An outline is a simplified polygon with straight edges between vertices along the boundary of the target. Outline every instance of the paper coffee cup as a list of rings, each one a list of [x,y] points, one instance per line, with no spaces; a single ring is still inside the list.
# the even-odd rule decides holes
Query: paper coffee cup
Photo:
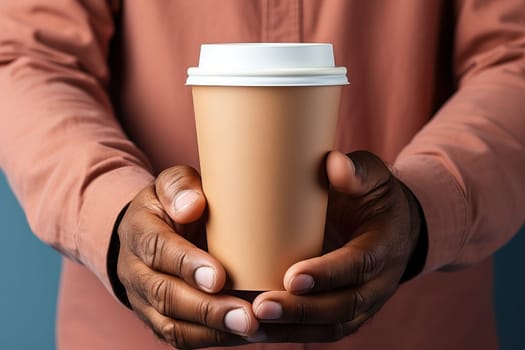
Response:
[[[188,70],[187,84],[192,86],[203,189],[208,203],[207,239],[209,252],[223,264],[228,274],[228,288],[239,290],[283,290],[283,274],[295,262],[317,256],[322,252],[327,203],[328,183],[325,172],[325,156],[333,148],[339,105],[341,86],[348,84],[345,67],[335,67],[332,44],[214,44],[201,46],[199,66]]]

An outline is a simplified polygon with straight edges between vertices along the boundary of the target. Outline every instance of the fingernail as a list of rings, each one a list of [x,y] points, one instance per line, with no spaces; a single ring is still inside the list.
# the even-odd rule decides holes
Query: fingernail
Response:
[[[248,324],[248,316],[245,310],[241,308],[237,308],[239,309],[234,309],[226,313],[224,320],[225,326],[230,330],[237,333],[247,333],[249,325]]]
[[[191,206],[200,196],[198,193],[192,190],[183,190],[177,194],[174,200],[173,208],[175,212],[184,210]]]
[[[264,341],[267,339],[267,335],[265,331],[261,329],[260,328],[257,332],[250,336],[244,338],[249,342],[253,342],[252,343]]]
[[[305,292],[312,289],[314,286],[314,280],[312,276],[304,274],[300,274],[294,277],[290,284],[290,290],[293,292]]]
[[[216,277],[215,270],[212,268],[207,266],[203,266],[198,268],[197,268],[194,273],[194,280],[198,286],[199,285],[202,289],[208,291],[212,290],[215,284]]]
[[[280,319],[283,314],[283,310],[281,304],[273,301],[263,301],[257,308],[255,313],[257,318],[265,320],[273,320]]]

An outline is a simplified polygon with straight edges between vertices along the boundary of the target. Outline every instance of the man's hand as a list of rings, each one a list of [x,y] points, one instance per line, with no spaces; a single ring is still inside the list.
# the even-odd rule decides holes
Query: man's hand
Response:
[[[226,276],[225,270],[219,262],[190,242],[187,238],[192,234],[194,243],[199,237],[194,236],[204,233],[199,221],[205,210],[206,204],[201,185],[200,178],[196,171],[187,167],[173,167],[161,173],[154,184],[141,191],[130,204],[118,228],[120,247],[117,271],[120,280],[124,286],[131,305],[136,314],[162,339],[179,348],[191,348],[221,345],[233,345],[246,343],[245,337],[253,335],[259,327],[250,303],[232,296],[214,294],[223,288]]]
[[[272,291],[261,294],[254,300],[253,311],[262,323],[260,333],[266,332],[266,342],[319,342],[336,340],[355,331],[376,312],[380,309],[396,290],[414,250],[419,236],[421,220],[416,199],[406,187],[393,176],[381,160],[368,152],[356,152],[346,156],[338,152],[331,152],[327,160],[327,171],[331,186],[328,209],[325,243],[335,249],[322,256],[299,262],[290,267],[283,278],[286,291]]]

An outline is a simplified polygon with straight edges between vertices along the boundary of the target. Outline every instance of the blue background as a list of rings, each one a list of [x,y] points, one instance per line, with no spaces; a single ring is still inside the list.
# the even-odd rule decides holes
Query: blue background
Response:
[[[54,333],[55,311],[60,265],[60,257],[58,253],[41,242],[31,233],[21,209],[6,183],[4,176],[0,173],[0,298],[0,350],[54,349]],[[506,350],[525,349],[525,332],[525,324],[523,320],[525,313],[525,233],[521,232],[505,247],[496,254],[496,279],[494,295],[501,349]]]

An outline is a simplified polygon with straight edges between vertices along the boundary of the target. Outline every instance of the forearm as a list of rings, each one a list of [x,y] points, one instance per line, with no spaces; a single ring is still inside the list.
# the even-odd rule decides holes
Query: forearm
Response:
[[[525,220],[525,183],[523,179],[525,172],[525,68],[525,27],[519,18],[525,16],[523,7],[517,2],[493,2],[475,10],[470,1],[463,1],[458,16],[460,20],[457,31],[455,65],[459,88],[445,105],[403,151],[396,160],[394,168],[398,176],[413,192],[419,200],[425,214],[428,230],[429,250],[425,271],[476,263],[492,254],[516,233]]]
[[[76,1],[71,1],[58,10],[51,3],[47,20],[32,14],[32,4],[4,3],[0,6],[1,29],[0,38],[0,142],[0,164],[24,209],[32,229],[40,238],[70,257],[85,264],[108,285],[106,273],[106,253],[114,221],[120,211],[151,179],[148,162],[138,149],[128,140],[113,116],[104,86],[107,81],[106,53],[111,30],[110,19],[104,4],[81,7]],[[99,20],[97,32],[92,28],[88,19],[90,15]]]
[[[491,87],[476,85],[466,87],[456,95],[425,130],[405,149],[396,162],[397,174],[417,196],[425,212],[429,233],[429,257],[426,268],[431,270],[454,264],[468,264],[477,262],[492,254],[515,234],[524,220],[525,184],[522,180],[525,168],[523,137],[518,138],[519,133],[525,135],[525,129],[519,113],[525,109],[525,91],[512,88],[497,88],[491,83]],[[509,113],[509,119],[501,118],[497,122],[486,115],[492,110],[498,116],[506,109],[498,104],[506,104],[516,107],[515,113]],[[455,116],[467,116],[458,121]],[[493,102],[494,95],[502,96]]]

